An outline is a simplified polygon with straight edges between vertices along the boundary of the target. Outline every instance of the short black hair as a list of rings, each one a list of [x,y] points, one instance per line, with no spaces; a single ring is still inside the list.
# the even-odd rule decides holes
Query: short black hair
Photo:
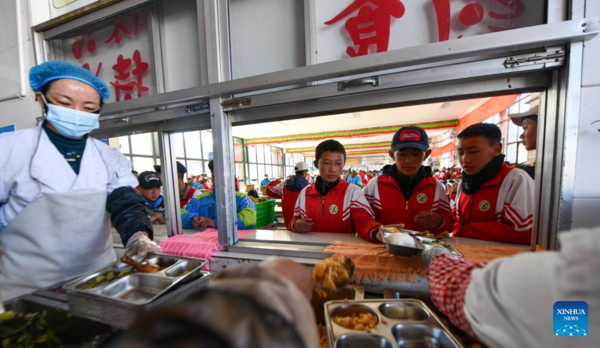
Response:
[[[341,153],[344,158],[344,163],[346,160],[346,152],[344,146],[339,142],[333,139],[329,139],[322,142],[317,146],[315,156],[315,160],[318,164],[318,162],[323,153],[327,151],[337,153]]]
[[[138,171],[134,170],[130,171],[134,174],[139,174]]]
[[[479,136],[482,136],[489,140],[490,144],[494,145],[501,142],[502,136],[501,130],[498,126],[494,124],[482,123],[478,123],[470,126],[465,129],[458,134],[458,139],[462,139],[471,138]]]
[[[522,121],[528,120],[528,119],[533,121],[537,123],[538,121],[538,115],[530,115],[532,116],[528,116],[524,117]]]
[[[295,171],[295,174],[298,175],[302,175],[303,172],[308,172],[308,170],[302,170],[298,171]]]
[[[210,160],[208,164],[209,169],[212,171],[214,171],[214,167],[213,160]]]

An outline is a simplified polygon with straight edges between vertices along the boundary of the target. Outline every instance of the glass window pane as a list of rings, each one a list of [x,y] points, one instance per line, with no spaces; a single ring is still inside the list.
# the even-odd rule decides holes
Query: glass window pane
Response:
[[[246,147],[247,149],[248,157],[248,161],[252,163],[256,163],[256,147],[251,145]]]
[[[242,180],[243,183],[246,183],[246,179],[244,176],[243,168],[243,164],[241,163],[235,163],[236,172],[235,174],[238,179]],[[241,191],[245,191],[245,187],[242,187],[243,190]]]
[[[264,160],[264,146],[262,145],[257,145],[256,147],[257,159],[257,163],[265,163]]]
[[[525,146],[520,143],[518,145],[518,163],[528,162],[528,152],[525,148]]]
[[[187,164],[188,177],[192,175],[196,176],[204,173],[204,166],[202,161],[189,160],[188,159]]]
[[[249,167],[249,169],[250,183],[255,185],[259,184],[258,179],[258,169],[256,164],[250,164]]]
[[[243,160],[243,143],[242,139],[234,138],[234,161],[237,162],[242,162]]]
[[[517,161],[517,143],[512,143],[514,144],[509,144],[507,148],[506,159],[509,163],[516,163]]]
[[[125,154],[129,154],[130,153],[129,146],[129,137],[127,136],[122,136],[118,138],[121,153]]]
[[[511,122],[508,122],[508,133],[507,142],[510,143],[518,141],[518,137],[519,127],[515,125]]]
[[[271,147],[272,163],[273,164],[279,164],[278,159],[279,148]]]
[[[110,93],[109,103],[148,96],[158,92],[156,73],[158,71],[154,57],[154,45],[152,29],[152,6],[145,6],[109,18],[68,33],[57,39],[49,41],[52,59],[65,61],[82,66],[107,83]]]
[[[264,149],[264,154],[265,162],[263,163],[270,164],[272,163],[272,151],[270,146],[265,146]]]
[[[259,182],[263,180],[264,178],[264,173],[269,174],[265,172],[265,166],[262,164],[258,164],[257,166],[258,170],[258,174]]]
[[[202,159],[201,151],[200,140],[200,131],[194,131],[192,132],[188,132],[184,133],[185,145],[187,159],[188,158]]]
[[[212,160],[213,158],[213,142],[212,133],[208,131],[201,131],[203,158],[205,160]]]
[[[172,136],[172,145],[175,150],[176,157],[180,158],[184,158],[185,157],[184,146],[183,133],[173,133]]]
[[[132,135],[131,137],[132,153],[138,155],[144,155],[153,156],[153,150],[152,133],[145,133],[141,134]]]
[[[140,173],[144,171],[154,171],[153,164],[154,166],[154,161],[152,158],[144,157],[133,157],[133,169],[139,172]]]

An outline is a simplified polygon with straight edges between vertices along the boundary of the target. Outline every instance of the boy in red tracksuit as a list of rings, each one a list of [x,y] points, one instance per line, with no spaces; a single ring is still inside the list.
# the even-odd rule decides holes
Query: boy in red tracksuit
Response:
[[[501,131],[496,125],[479,123],[471,126],[462,131],[458,136],[458,144],[457,149],[460,163],[463,170],[462,180],[457,195],[454,210],[456,222],[454,230],[454,236],[521,244],[530,244],[533,224],[534,202],[534,182],[525,171],[507,165],[502,154]]]
[[[297,162],[295,166],[295,174],[283,182],[280,180],[274,181],[267,186],[266,192],[269,197],[274,198],[282,199],[282,211],[285,225],[288,226],[293,217],[297,199],[302,189],[310,185],[307,179],[309,175],[308,171],[310,166],[305,162]]]
[[[320,174],[313,185],[308,186],[301,191],[295,206],[294,215],[288,227],[292,231],[301,233],[314,232],[339,233],[356,233],[364,239],[375,242],[374,236],[380,225],[374,218],[373,212],[364,196],[360,187],[341,180],[340,176],[346,160],[346,153],[342,144],[334,140],[326,140],[317,146],[314,165],[319,169]]]
[[[376,220],[384,225],[399,224],[404,224],[406,229],[420,231],[428,230],[434,233],[451,232],[454,224],[451,208],[443,184],[434,178],[430,167],[422,166],[423,162],[431,153],[426,132],[420,127],[411,126],[400,128],[393,137],[389,155],[395,160],[396,164],[383,167],[381,175],[371,180],[365,190],[365,195],[375,213]],[[376,238],[381,241],[381,236],[377,233]]]

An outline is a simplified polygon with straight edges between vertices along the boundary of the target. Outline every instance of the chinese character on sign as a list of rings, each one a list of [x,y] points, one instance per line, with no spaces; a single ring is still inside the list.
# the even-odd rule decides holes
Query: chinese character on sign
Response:
[[[438,41],[446,41],[450,39],[451,17],[451,0],[431,0],[434,5],[438,29]],[[461,24],[465,26],[473,26],[479,24],[484,19],[485,13],[484,6],[478,2],[474,2],[463,6],[458,17]],[[490,18],[501,20],[511,20],[522,16],[525,11],[525,6],[521,0],[493,0],[504,7],[508,8],[509,13],[498,13],[491,10],[488,14]],[[500,27],[489,25],[486,27],[492,32],[513,29],[509,27]],[[458,38],[462,38],[461,34]]]
[[[335,17],[329,21],[325,22],[326,25],[332,25],[345,18],[358,9],[358,14],[348,19],[345,24],[346,29],[351,38],[354,45],[359,47],[357,51],[354,47],[348,47],[346,53],[351,57],[366,55],[369,53],[369,46],[375,45],[377,52],[384,52],[388,50],[390,31],[391,17],[400,18],[405,14],[405,8],[400,0],[355,0],[350,5]],[[368,3],[374,5],[374,7],[368,5]]]
[[[133,59],[125,58],[121,54],[117,59],[117,63],[111,68],[118,73],[114,76],[117,81],[110,82],[115,90],[115,97],[117,102],[121,100],[121,92],[123,91],[127,92],[123,95],[123,100],[128,100],[132,98],[133,91],[136,90],[138,99],[142,94],[150,89],[143,85],[143,74],[148,70],[149,64],[145,62],[143,62],[139,50],[136,50],[133,55]],[[126,82],[130,77],[134,77],[134,80]],[[133,60],[133,69],[129,72],[128,70],[132,65]]]
[[[117,45],[119,45],[123,38],[123,34],[131,34],[131,30],[127,29],[126,24],[125,26],[125,21],[116,24],[112,33],[108,39],[103,42],[107,44],[114,40]],[[139,25],[139,18],[138,14],[134,14],[134,25],[133,29],[134,33],[134,36],[137,36]]]
[[[75,59],[80,60],[83,56],[85,49],[89,53],[95,53],[97,48],[96,42],[93,38],[89,38],[92,36],[93,32],[86,35],[82,35],[80,39],[76,40],[72,45],[71,50]],[[102,66],[102,62],[100,62],[97,67],[95,73],[93,72],[96,76],[99,76]],[[82,66],[89,71],[92,71],[89,63],[85,62]]]

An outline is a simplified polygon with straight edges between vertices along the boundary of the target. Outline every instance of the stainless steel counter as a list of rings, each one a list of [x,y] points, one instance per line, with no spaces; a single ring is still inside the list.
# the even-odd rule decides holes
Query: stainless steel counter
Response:
[[[323,250],[333,241],[339,241],[363,243],[370,243],[353,234],[331,233],[310,233],[302,234],[284,230],[278,229],[276,230],[258,230],[253,234],[240,239],[235,245],[230,246],[228,250],[217,253],[209,264],[212,271],[218,271],[234,265],[258,263],[272,256],[287,257],[310,267],[330,255]],[[375,282],[368,279],[363,284],[369,292],[382,293],[384,288],[424,293],[428,293],[428,284],[426,278],[418,276],[413,282]],[[447,238],[443,240],[452,245],[495,246],[517,246],[510,244],[466,238]],[[159,242],[167,238],[165,225],[155,225],[155,240]],[[118,235],[115,230],[113,234],[115,248],[123,248]],[[183,234],[191,234],[203,231],[202,230],[185,229]],[[530,246],[519,246],[528,251]]]

